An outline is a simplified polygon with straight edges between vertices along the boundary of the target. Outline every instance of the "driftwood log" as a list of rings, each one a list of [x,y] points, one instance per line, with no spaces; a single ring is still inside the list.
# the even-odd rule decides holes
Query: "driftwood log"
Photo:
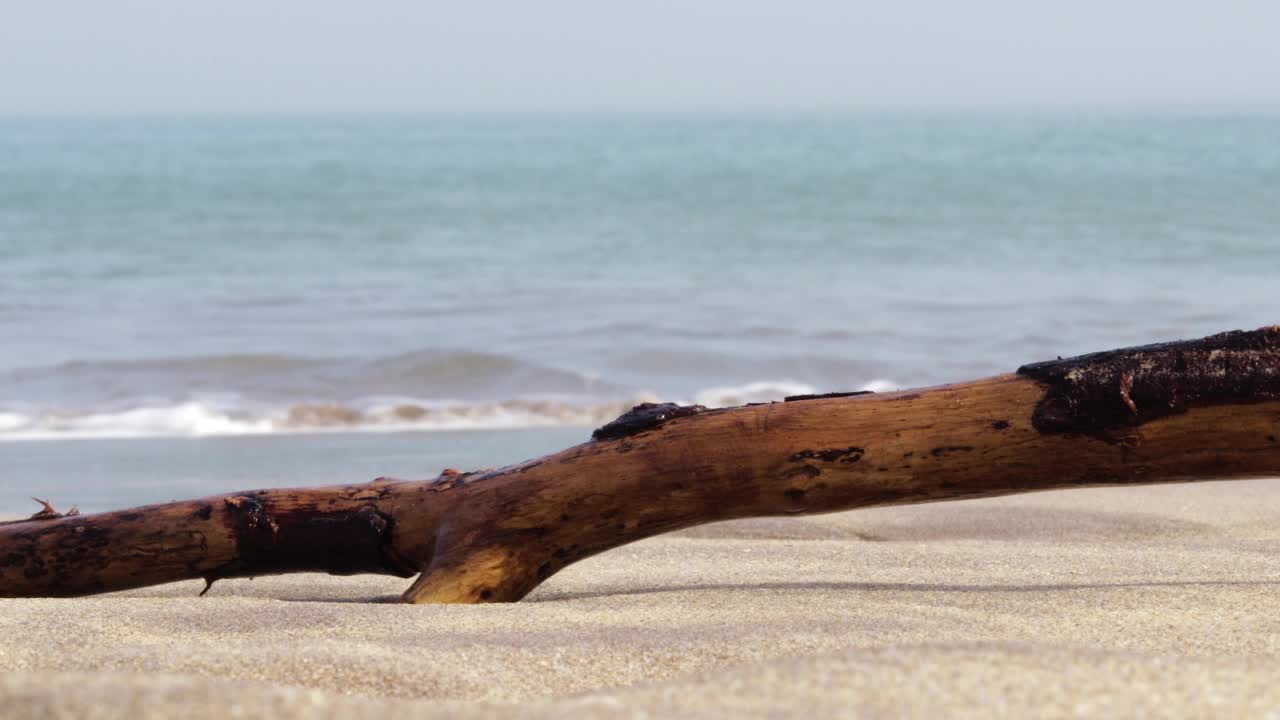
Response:
[[[555,454],[501,469],[466,473],[448,470],[431,481],[380,480],[358,485],[260,490],[91,515],[60,515],[49,507],[27,520],[0,525],[0,596],[74,596],[194,578],[216,579],[304,571],[420,575],[402,597],[408,602],[515,602],[566,565],[622,544],[692,525],[743,517],[829,512],[871,506],[983,497],[1064,487],[1153,483],[1280,475],[1280,325],[1255,331],[1224,333],[1199,340],[1138,347],[1024,366],[1016,372],[967,383],[881,394],[850,393],[790,398],[785,402],[710,410],[698,406],[642,405],[595,432],[592,440]]]

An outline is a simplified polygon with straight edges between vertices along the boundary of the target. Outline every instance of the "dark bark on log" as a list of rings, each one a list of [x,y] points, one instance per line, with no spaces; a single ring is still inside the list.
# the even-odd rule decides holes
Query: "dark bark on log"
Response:
[[[122,589],[191,578],[216,579],[301,571],[421,575],[403,596],[409,602],[485,602],[518,600],[555,572],[577,560],[632,541],[701,523],[753,516],[830,512],[860,507],[982,497],[1073,486],[1155,483],[1280,475],[1280,326],[1187,342],[1139,347],[1025,366],[1016,373],[955,385],[885,394],[806,396],[783,402],[716,410],[668,405],[643,405],[597,431],[592,441],[520,465],[479,473],[449,471],[430,481],[377,480],[361,485],[256,491],[92,515],[59,515],[50,506],[27,521],[0,524],[0,596],[68,596]]]

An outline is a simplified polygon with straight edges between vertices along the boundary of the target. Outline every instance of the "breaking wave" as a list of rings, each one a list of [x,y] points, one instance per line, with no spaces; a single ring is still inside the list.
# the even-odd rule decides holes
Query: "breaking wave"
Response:
[[[816,392],[814,386],[792,381],[769,381],[705,389],[688,398],[661,397],[652,393],[638,393],[624,400],[513,399],[497,402],[436,401],[396,397],[374,397],[361,402],[316,402],[269,406],[230,401],[214,396],[175,403],[142,404],[122,409],[85,411],[24,408],[20,411],[0,411],[0,441],[88,438],[197,437],[342,432],[391,432],[516,429],[602,425],[638,403],[663,401],[694,402],[711,407],[725,407],[748,403],[777,401],[788,395]],[[860,389],[885,390],[893,386],[888,381],[878,380],[863,385]]]

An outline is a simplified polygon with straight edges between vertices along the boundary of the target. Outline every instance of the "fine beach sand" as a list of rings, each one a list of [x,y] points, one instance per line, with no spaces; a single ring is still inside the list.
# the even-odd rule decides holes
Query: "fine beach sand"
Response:
[[[1073,715],[1277,716],[1280,705],[1280,479],[1240,482],[1063,491],[988,500],[866,510],[821,517],[755,520],[707,526],[621,548],[567,568],[519,605],[411,606],[385,603],[409,584],[397,578],[302,575],[220,582],[202,599],[196,581],[84,599],[0,600],[4,639],[0,649],[0,713],[5,717],[174,717],[193,712],[209,717],[491,717],[852,716],[885,717]]]

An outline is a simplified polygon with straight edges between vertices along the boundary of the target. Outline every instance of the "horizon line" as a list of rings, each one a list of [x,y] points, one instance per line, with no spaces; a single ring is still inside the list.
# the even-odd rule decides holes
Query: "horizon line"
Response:
[[[715,116],[839,117],[885,114],[956,113],[1034,114],[1067,112],[1113,114],[1173,113],[1186,114],[1270,114],[1280,112],[1280,99],[1264,101],[1214,102],[1192,101],[998,102],[950,103],[887,103],[843,106],[761,105],[653,106],[587,105],[559,107],[514,107],[345,109],[341,108],[250,109],[92,110],[0,110],[1,120],[74,119],[231,119],[324,117],[339,118],[563,117],[654,116],[658,117]]]

